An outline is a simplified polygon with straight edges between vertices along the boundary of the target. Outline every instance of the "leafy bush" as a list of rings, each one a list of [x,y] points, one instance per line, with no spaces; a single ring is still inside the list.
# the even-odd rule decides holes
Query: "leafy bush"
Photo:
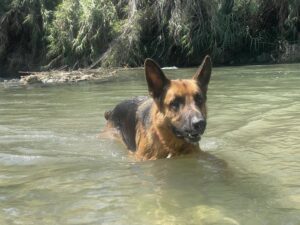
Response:
[[[300,22],[300,0],[294,0],[161,0],[34,0],[1,0],[0,5],[0,67],[8,70],[66,68],[71,69],[104,66],[141,66],[146,57],[151,57],[157,60],[161,65],[171,65],[190,66],[197,65],[205,54],[212,54],[215,63],[223,64],[234,63],[248,63],[255,62],[261,55],[266,54],[279,59],[284,45],[299,44]]]

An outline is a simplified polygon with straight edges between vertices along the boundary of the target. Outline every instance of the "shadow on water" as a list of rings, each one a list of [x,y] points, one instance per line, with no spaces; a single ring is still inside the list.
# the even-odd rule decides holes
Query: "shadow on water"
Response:
[[[139,162],[132,163],[131,169],[139,181],[139,190],[132,198],[131,221],[136,221],[136,224],[142,223],[145,224],[279,224],[278,220],[283,222],[285,219],[280,219],[283,211],[279,209],[275,217],[273,211],[269,209],[272,208],[272,200],[278,195],[277,191],[272,185],[268,185],[265,181],[266,177],[251,176],[248,172],[247,176],[229,165],[224,167],[223,160],[208,158],[202,159],[190,157],[180,157],[175,159],[165,159],[153,161]]]
[[[152,161],[137,162],[127,155],[124,147],[121,147],[122,155],[122,163],[127,164],[134,182],[134,191],[128,203],[126,213],[126,218],[132,224],[224,224],[261,224],[267,221],[277,224],[281,211],[278,211],[278,216],[274,217],[272,207],[274,196],[276,199],[277,191],[273,186],[265,182],[266,177],[260,177],[255,174],[245,173],[240,170],[233,167],[228,162],[208,154],[197,158],[193,156],[181,157],[170,159],[163,159]]]

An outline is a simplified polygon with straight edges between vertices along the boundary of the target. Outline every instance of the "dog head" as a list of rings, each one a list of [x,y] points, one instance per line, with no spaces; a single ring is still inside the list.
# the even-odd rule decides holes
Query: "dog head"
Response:
[[[150,96],[153,98],[158,109],[163,116],[165,122],[173,131],[178,138],[182,138],[191,143],[195,143],[199,141],[206,128],[206,120],[207,116],[206,107],[207,92],[208,84],[210,80],[212,64],[209,56],[206,56],[194,76],[190,79],[169,80],[165,75],[157,63],[150,59],[146,59],[145,64],[145,72]]]

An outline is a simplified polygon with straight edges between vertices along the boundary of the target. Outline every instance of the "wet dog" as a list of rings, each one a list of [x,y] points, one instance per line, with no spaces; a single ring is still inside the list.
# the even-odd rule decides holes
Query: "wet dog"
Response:
[[[201,153],[199,143],[201,136],[205,131],[207,115],[206,105],[208,84],[210,80],[212,64],[209,56],[206,56],[198,69],[192,79],[185,79],[171,80],[167,78],[157,63],[150,59],[145,59],[145,71],[149,94],[152,97],[138,97],[124,101],[115,106],[113,110],[105,112],[105,117],[107,121],[107,126],[116,128],[126,146],[135,156],[138,160],[152,160],[162,158],[168,158],[188,154],[193,154]]]

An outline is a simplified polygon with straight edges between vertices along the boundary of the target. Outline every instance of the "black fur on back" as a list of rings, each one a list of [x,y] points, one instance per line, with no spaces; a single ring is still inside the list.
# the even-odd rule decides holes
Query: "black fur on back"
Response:
[[[139,106],[145,102],[148,98],[143,96],[142,97],[138,97],[128,100],[126,100],[116,105],[114,109],[110,111],[105,112],[104,116],[108,120],[112,122],[113,126],[117,128],[120,132],[123,140],[129,150],[133,151],[137,150],[136,149],[135,137],[136,135],[137,113]]]

